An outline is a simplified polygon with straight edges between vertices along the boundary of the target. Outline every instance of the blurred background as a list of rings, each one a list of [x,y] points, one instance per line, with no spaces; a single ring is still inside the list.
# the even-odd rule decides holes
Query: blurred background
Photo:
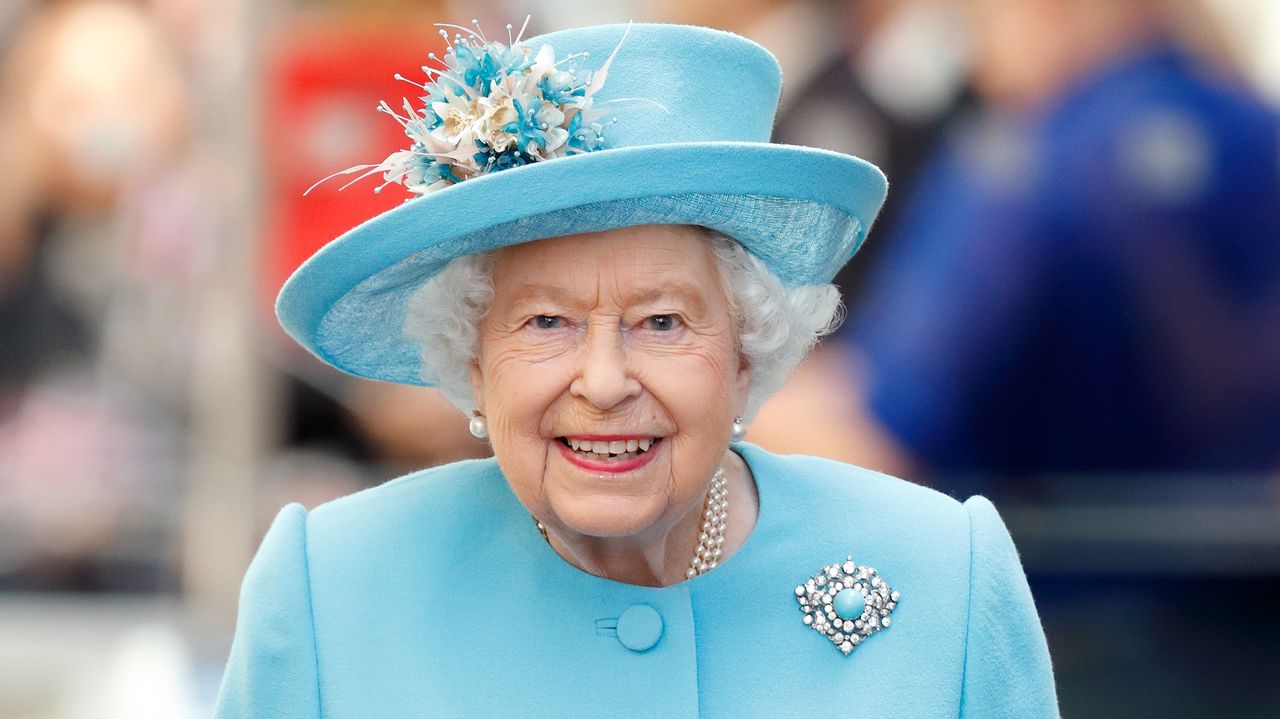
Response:
[[[391,75],[414,71],[441,42],[431,23],[478,21],[494,34],[532,14],[529,32],[626,19],[698,23],[733,30],[761,42],[779,57],[786,79],[775,139],[856,154],[880,165],[891,180],[890,200],[867,245],[839,278],[850,317],[759,416],[749,438],[775,450],[832,456],[910,478],[961,498],[980,492],[996,501],[1018,543],[1049,638],[1065,717],[1280,717],[1280,264],[1280,3],[1264,0],[515,0],[411,2],[314,0],[3,0],[0,12],[0,718],[208,717],[232,634],[239,581],[270,518],[287,501],[313,505],[425,466],[487,453],[434,391],[356,381],[323,366],[287,340],[274,322],[270,301],[287,274],[325,241],[404,198],[332,182],[303,197],[303,190],[337,169],[380,160],[403,143],[400,128],[372,108],[412,92]]]

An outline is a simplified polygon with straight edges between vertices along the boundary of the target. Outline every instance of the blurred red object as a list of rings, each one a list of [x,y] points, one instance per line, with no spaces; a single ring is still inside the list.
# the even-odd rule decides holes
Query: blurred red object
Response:
[[[422,92],[411,84],[393,79],[397,72],[419,83],[426,80],[420,66],[428,64],[428,52],[443,54],[444,44],[435,27],[422,23],[352,27],[351,18],[336,18],[320,24],[293,25],[279,37],[267,71],[263,126],[265,219],[267,231],[261,261],[264,302],[269,326],[276,326],[271,311],[275,296],[288,275],[322,246],[345,231],[411,197],[400,185],[390,185],[377,195],[373,191],[383,180],[372,176],[340,192],[339,188],[359,175],[336,176],[304,196],[304,192],[322,178],[356,165],[377,163],[409,144],[400,125],[375,109],[381,99],[398,108],[407,97],[417,106]]]

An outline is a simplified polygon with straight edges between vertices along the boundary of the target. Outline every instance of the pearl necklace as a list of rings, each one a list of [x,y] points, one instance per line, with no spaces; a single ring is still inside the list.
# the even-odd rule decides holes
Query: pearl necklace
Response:
[[[705,502],[698,545],[690,561],[690,565],[686,572],[686,577],[690,579],[704,574],[717,566],[723,554],[724,532],[727,523],[728,495],[728,482],[724,468],[720,467],[713,476]],[[535,518],[536,527],[550,545],[546,527]]]

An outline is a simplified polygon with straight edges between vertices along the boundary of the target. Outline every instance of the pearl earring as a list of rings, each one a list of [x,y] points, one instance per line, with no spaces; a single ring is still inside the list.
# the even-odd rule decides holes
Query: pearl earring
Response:
[[[734,418],[731,428],[731,442],[740,442],[745,439],[748,429],[748,425],[744,422],[743,417],[739,416]]]
[[[477,410],[469,420],[469,430],[472,436],[478,439],[484,439],[488,437],[487,423],[484,417]]]

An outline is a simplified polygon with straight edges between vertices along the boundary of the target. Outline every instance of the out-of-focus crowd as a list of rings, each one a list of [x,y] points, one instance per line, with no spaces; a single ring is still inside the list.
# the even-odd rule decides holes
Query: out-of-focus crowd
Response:
[[[749,439],[777,451],[825,455],[896,474],[961,497],[983,492],[999,505],[1019,545],[1048,634],[1065,716],[1247,717],[1280,714],[1280,627],[1280,263],[1280,6],[1265,0],[747,0],[396,2],[208,0],[8,0],[0,17],[0,717],[206,716],[229,639],[238,581],[267,520],[287,500],[312,505],[418,468],[487,453],[435,391],[341,377],[292,345],[274,324],[270,301],[286,275],[325,241],[404,198],[333,183],[302,193],[332,171],[379,159],[399,145],[399,128],[372,109],[407,92],[392,74],[422,65],[441,42],[431,23],[478,20],[491,28],[532,16],[530,31],[625,19],[697,23],[755,38],[778,56],[786,78],[774,139],[855,154],[878,164],[890,179],[889,201],[866,246],[839,277],[849,317],[753,423]]]

